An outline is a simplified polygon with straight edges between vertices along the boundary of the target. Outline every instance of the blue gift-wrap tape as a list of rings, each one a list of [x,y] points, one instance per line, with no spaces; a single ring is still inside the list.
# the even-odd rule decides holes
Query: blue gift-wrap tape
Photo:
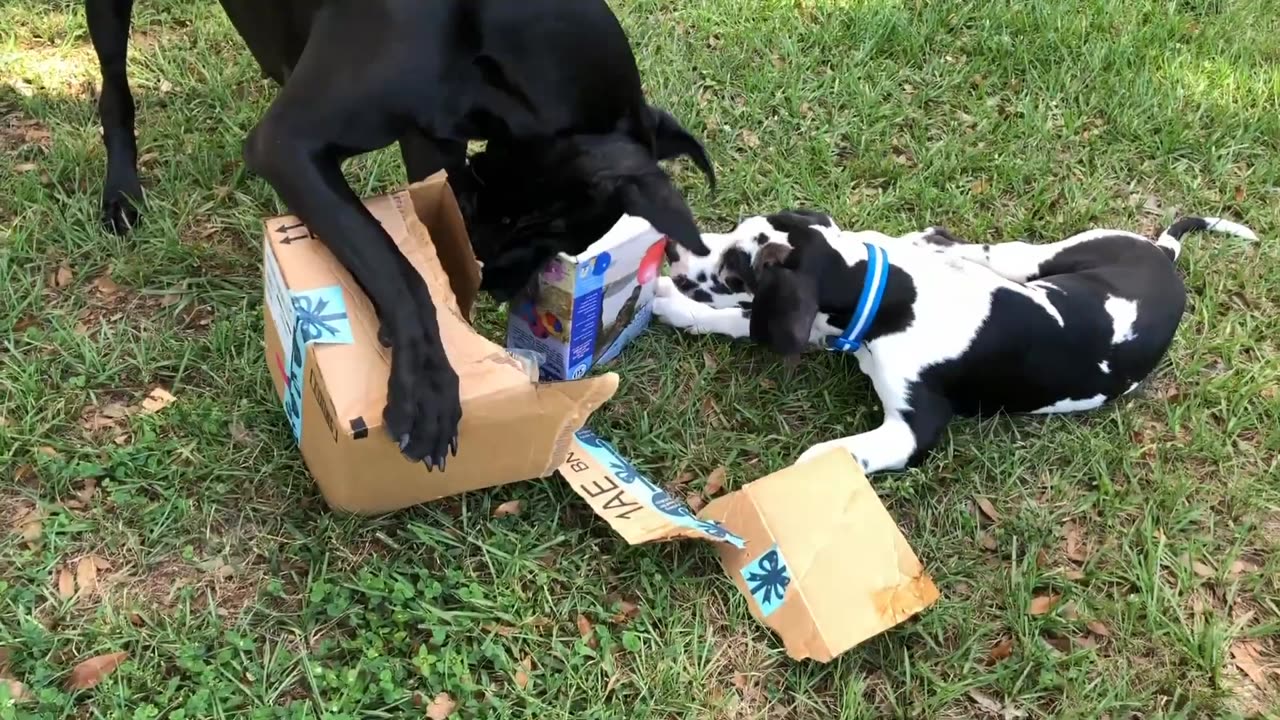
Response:
[[[714,540],[726,542],[739,549],[745,549],[745,541],[716,522],[700,519],[686,506],[654,483],[617,452],[612,445],[585,427],[576,433],[576,437],[588,454],[604,465],[608,467],[617,481],[628,488],[631,495],[639,502],[665,515],[679,525],[699,532]]]
[[[284,409],[293,431],[296,442],[300,443],[302,434],[302,377],[307,346],[313,343],[342,344],[349,345],[355,342],[341,287],[331,286],[319,289],[290,291],[290,297],[294,313],[292,345],[285,375]]]
[[[777,610],[783,604],[787,590],[791,582],[791,571],[776,543],[764,553],[743,568],[740,572],[745,581],[749,592],[760,608],[763,617],[767,617]]]

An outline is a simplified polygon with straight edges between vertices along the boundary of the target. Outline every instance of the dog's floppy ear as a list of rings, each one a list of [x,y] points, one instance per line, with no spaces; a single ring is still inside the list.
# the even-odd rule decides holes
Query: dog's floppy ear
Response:
[[[713,165],[703,145],[669,112],[650,104],[649,109],[654,121],[654,130],[658,160],[668,160],[683,156],[688,156],[707,178],[712,190],[716,189],[716,179]]]
[[[812,327],[820,310],[816,280],[780,261],[757,262],[756,274],[757,288],[753,299],[749,327],[752,340],[785,357],[800,355],[809,347]]]
[[[621,184],[618,191],[624,211],[630,215],[644,218],[657,230],[672,239],[675,243],[701,257],[708,255],[710,251],[703,241],[698,227],[684,198],[667,175],[659,170],[631,177]]]

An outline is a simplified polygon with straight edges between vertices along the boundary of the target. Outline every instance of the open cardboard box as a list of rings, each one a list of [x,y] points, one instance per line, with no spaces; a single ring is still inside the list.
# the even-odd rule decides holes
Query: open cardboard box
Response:
[[[647,478],[608,443],[584,427],[590,415],[616,392],[619,377],[612,372],[570,382],[540,383],[509,352],[476,333],[469,321],[480,273],[455,202],[442,173],[403,191],[366,200],[366,205],[427,283],[436,305],[445,349],[460,379],[463,414],[458,455],[442,473],[404,459],[381,427],[390,356],[377,340],[378,321],[372,306],[349,274],[294,216],[267,220],[264,240],[266,351],[273,381],[306,463],[327,503],[335,509],[367,514],[387,512],[457,494],[558,473],[622,537],[633,544],[697,537],[716,543],[724,571],[747,598],[753,615],[780,635],[791,658],[827,661],[936,602],[938,591],[852,456],[838,451],[765,477],[714,500],[698,516]]]

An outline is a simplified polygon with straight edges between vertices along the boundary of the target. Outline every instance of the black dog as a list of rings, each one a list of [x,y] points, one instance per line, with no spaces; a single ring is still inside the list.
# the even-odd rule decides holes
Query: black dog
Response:
[[[510,216],[527,218],[515,237],[532,240],[544,231],[583,231],[616,220],[619,211],[642,217],[682,246],[700,255],[707,252],[685,200],[656,161],[678,154],[691,154],[711,174],[702,149],[668,114],[647,105],[628,39],[604,0],[220,0],[225,11],[263,70],[283,88],[244,143],[246,167],[266,180],[357,280],[379,312],[383,339],[394,351],[384,422],[406,456],[443,469],[447,455],[456,453],[460,409],[457,378],[440,343],[434,305],[425,285],[344,179],[340,164],[350,157],[399,143],[410,180],[419,180],[443,168],[453,177],[467,178],[466,142],[488,140],[487,152],[505,167],[523,167],[528,177],[517,182],[538,192],[522,196],[545,209]],[[100,110],[108,161],[102,208],[104,224],[121,233],[137,222],[141,191],[137,174],[133,102],[125,71],[132,0],[85,0],[89,26],[103,76]],[[506,193],[492,215],[477,214],[480,247],[497,247],[495,257],[512,256],[511,242],[500,240],[502,209],[516,193]],[[519,282],[518,273],[534,271],[543,250],[499,264],[520,269],[494,283],[505,287]],[[557,228],[555,213],[566,210],[561,198],[588,205],[572,210],[574,221]],[[479,174],[463,192],[483,195],[492,175]],[[463,206],[483,209],[487,203],[474,197]]]

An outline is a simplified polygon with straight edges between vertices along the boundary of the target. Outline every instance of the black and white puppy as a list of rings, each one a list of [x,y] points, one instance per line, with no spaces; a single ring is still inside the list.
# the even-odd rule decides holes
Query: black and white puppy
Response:
[[[668,277],[661,278],[654,312],[661,322],[691,331],[748,338],[788,357],[814,347],[852,351],[884,405],[884,424],[872,431],[815,445],[800,457],[801,462],[836,446],[851,452],[869,473],[912,466],[937,444],[950,418],[998,412],[1047,414],[1091,410],[1135,389],[1164,357],[1186,306],[1186,288],[1175,266],[1184,233],[1192,230],[1215,231],[1255,240],[1252,230],[1217,218],[1184,217],[1167,228],[1156,241],[1123,230],[1093,229],[1051,244],[969,244],[936,227],[894,238],[877,232],[842,232],[828,216],[804,210],[747,218],[731,233],[702,235],[712,254],[700,258],[681,252]]]

